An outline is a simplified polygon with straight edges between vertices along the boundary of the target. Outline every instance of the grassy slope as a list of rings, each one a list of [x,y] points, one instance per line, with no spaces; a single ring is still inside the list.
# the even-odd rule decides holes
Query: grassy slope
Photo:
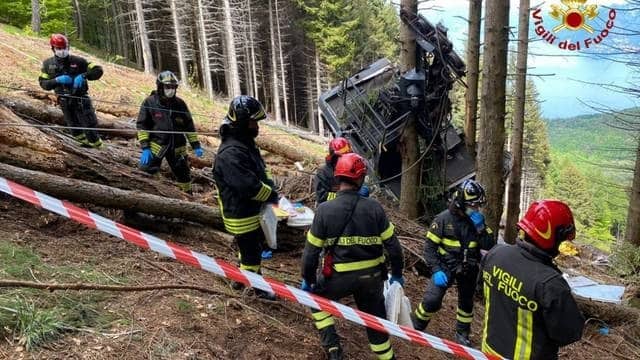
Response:
[[[42,37],[34,37],[25,34],[18,29],[4,24],[0,24],[0,81],[0,93],[12,91],[1,86],[9,86],[38,91],[42,91],[38,84],[37,80],[40,73],[42,61],[52,55],[47,39]],[[155,76],[146,74],[134,69],[112,63],[77,49],[72,42],[71,53],[84,57],[91,61],[101,65],[104,69],[105,73],[101,79],[90,83],[90,91],[95,107],[99,111],[103,108],[113,109],[113,105],[107,102],[117,102],[117,110],[127,114],[128,116],[135,117],[142,101],[155,87]],[[206,94],[198,89],[190,89],[180,88],[177,93],[188,105],[196,122],[203,129],[212,130],[218,127],[227,110],[228,99],[216,97],[213,101],[207,98]],[[324,146],[306,141],[267,125],[267,131],[263,131],[261,136],[271,136],[276,137],[277,141],[304,150],[312,157],[322,158],[324,150]],[[95,52],[100,53],[100,49]]]

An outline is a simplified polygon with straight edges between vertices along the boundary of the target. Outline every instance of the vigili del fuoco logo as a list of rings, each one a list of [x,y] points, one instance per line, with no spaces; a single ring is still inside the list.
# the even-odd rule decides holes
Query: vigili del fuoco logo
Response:
[[[576,51],[591,49],[598,45],[609,35],[609,31],[613,28],[616,16],[616,9],[598,9],[597,4],[588,4],[589,0],[560,0],[561,4],[550,4],[550,10],[545,10],[541,7],[533,8],[532,15],[536,33],[542,40],[563,50]],[[606,21],[603,26],[594,24],[596,18],[603,19],[600,23]]]

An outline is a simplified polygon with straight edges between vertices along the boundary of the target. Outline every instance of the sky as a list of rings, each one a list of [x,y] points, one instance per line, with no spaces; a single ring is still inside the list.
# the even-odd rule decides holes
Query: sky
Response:
[[[541,40],[530,42],[528,61],[529,78],[534,81],[540,94],[543,116],[549,119],[587,114],[597,112],[589,106],[598,108],[623,109],[640,105],[640,99],[603,89],[599,86],[589,83],[606,84],[625,87],[636,86],[640,83],[640,70],[637,74],[622,63],[602,59],[602,54],[614,51],[605,45],[610,44],[640,51],[640,35],[628,36],[621,34],[626,29],[640,30],[640,10],[629,11],[630,4],[623,0],[587,0],[586,4],[597,4],[598,16],[586,23],[595,31],[591,34],[582,29],[575,31],[566,29],[558,31],[553,45]],[[420,13],[433,23],[441,22],[449,29],[448,34],[458,54],[465,58],[464,49],[467,33],[468,0],[432,0],[420,5]],[[532,7],[541,6],[542,26],[549,30],[561,23],[550,15],[552,3],[566,10],[566,7],[558,0],[542,2],[531,0]],[[585,51],[583,39],[596,37],[605,26],[610,8],[617,9],[614,21],[615,27],[600,43]],[[519,0],[511,0],[510,15],[511,39],[517,39],[518,9]],[[562,50],[557,47],[561,40],[580,41],[583,45],[579,51]],[[529,39],[540,39],[535,32],[534,20],[530,15]],[[510,44],[515,51],[516,42],[511,40]],[[639,54],[635,54],[635,58],[640,58]],[[552,74],[552,76],[534,76]]]

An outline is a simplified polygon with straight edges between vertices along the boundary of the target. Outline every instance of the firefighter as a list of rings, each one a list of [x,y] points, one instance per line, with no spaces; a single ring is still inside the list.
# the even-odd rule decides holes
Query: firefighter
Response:
[[[325,165],[319,168],[314,179],[314,185],[316,196],[316,206],[326,201],[335,199],[338,186],[338,182],[334,176],[334,171],[338,158],[342,155],[353,152],[349,140],[343,137],[336,137],[329,142],[329,152],[325,159]],[[365,197],[369,195],[369,189],[364,183],[358,192]]]
[[[81,57],[69,54],[69,42],[66,36],[59,34],[51,34],[50,43],[54,56],[47,59],[43,62],[39,82],[40,86],[46,90],[53,90],[58,96],[57,100],[62,109],[66,125],[70,127],[78,127],[87,129],[71,129],[71,134],[83,147],[101,148],[103,144],[97,132],[91,129],[97,128],[97,118],[91,100],[87,94],[88,90],[87,80],[91,81],[100,79],[104,73],[102,67]]]
[[[213,174],[218,192],[218,200],[226,231],[234,235],[240,254],[240,268],[261,274],[261,253],[265,238],[260,226],[260,212],[263,205],[267,203],[278,204],[278,195],[270,173],[266,167],[255,140],[259,132],[258,122],[266,118],[263,106],[257,99],[246,95],[234,97],[230,104],[228,112],[220,128],[221,143],[218,149],[213,168]],[[274,300],[276,295],[255,288],[258,297]],[[244,286],[239,283],[233,283],[234,289],[240,289]]]
[[[404,285],[402,249],[394,233],[394,226],[389,222],[381,205],[375,200],[361,196],[357,193],[363,183],[367,170],[364,159],[355,153],[348,153],[338,158],[334,174],[339,185],[336,199],[319,205],[307,238],[302,260],[302,280],[301,288],[335,301],[353,294],[358,309],[379,317],[386,317],[383,292],[383,283],[387,276],[387,272],[383,250],[387,252],[390,262],[392,275],[390,281]],[[334,324],[334,319],[329,313],[313,309],[312,314],[316,327],[320,332],[321,342],[330,359],[342,359],[342,349]],[[380,359],[395,359],[388,334],[366,328],[367,334],[371,348]],[[319,263],[319,254],[324,251],[322,270],[320,275],[315,275]]]
[[[155,174],[160,170],[162,159],[166,159],[176,179],[178,188],[191,194],[191,180],[186,143],[187,139],[197,157],[202,157],[204,153],[196,134],[192,116],[185,102],[175,95],[179,81],[175,74],[170,71],[163,71],[156,78],[156,88],[144,101],[141,106],[137,121],[138,137],[142,150],[140,161],[141,168],[151,174]],[[163,133],[163,131],[174,132],[187,132],[185,133]]]
[[[424,257],[432,272],[431,280],[428,284],[423,299],[412,315],[414,328],[421,331],[425,329],[433,315],[441,308],[443,298],[447,290],[456,282],[458,289],[457,323],[455,334],[455,341],[469,347],[470,326],[473,318],[473,301],[477,280],[480,258],[480,249],[489,250],[495,243],[493,232],[485,224],[484,217],[480,211],[480,207],[485,203],[485,192],[481,184],[473,180],[465,180],[460,187],[456,189],[448,208],[435,217],[426,235]]]
[[[575,226],[571,210],[565,203],[555,200],[543,200],[531,204],[524,217],[519,221],[518,226],[521,230],[515,245],[500,245],[488,253],[482,261],[482,274],[484,282],[485,310],[485,323],[482,346],[483,351],[514,360],[529,359],[557,359],[559,347],[568,345],[581,339],[585,320],[578,308],[567,282],[563,279],[561,271],[553,264],[553,258],[558,255],[560,243],[566,240],[570,241],[575,238]]]

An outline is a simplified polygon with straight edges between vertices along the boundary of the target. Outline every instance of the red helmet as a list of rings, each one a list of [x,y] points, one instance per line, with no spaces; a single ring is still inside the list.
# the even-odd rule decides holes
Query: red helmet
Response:
[[[336,166],[334,172],[334,177],[339,177],[337,176],[348,178],[354,180],[358,180],[362,178],[366,175],[367,171],[367,166],[365,160],[359,155],[355,153],[346,153],[338,158]]]
[[[572,213],[568,205],[558,200],[541,200],[531,204],[525,215],[517,224],[528,236],[536,246],[544,250],[554,250],[562,241],[575,239],[575,225]]]
[[[329,146],[329,154],[327,157],[328,161],[332,159],[334,155],[340,156],[352,152],[350,141],[343,137],[336,137],[330,141]]]
[[[67,37],[61,34],[52,34],[50,38],[50,44],[52,48],[54,48],[65,49],[69,47],[69,43]]]

